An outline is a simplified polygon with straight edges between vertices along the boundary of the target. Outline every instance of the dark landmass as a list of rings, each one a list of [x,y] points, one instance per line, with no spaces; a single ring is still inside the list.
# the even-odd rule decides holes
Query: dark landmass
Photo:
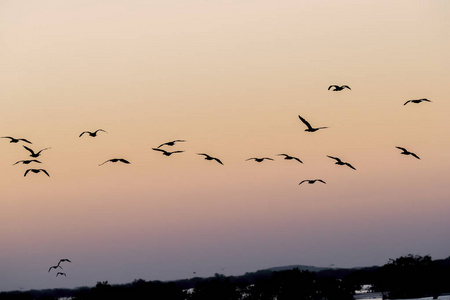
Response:
[[[372,292],[381,292],[385,298],[402,299],[424,297],[435,297],[450,291],[450,257],[433,261],[430,256],[409,255],[391,260],[382,267],[377,266],[356,268],[322,268],[299,265],[271,268],[248,273],[240,276],[226,276],[216,273],[213,277],[205,278],[197,277],[169,282],[136,280],[131,283],[112,285],[105,281],[100,281],[93,287],[83,287],[72,289],[56,289],[21,291],[1,292],[0,299],[29,300],[33,299],[50,300],[66,297],[76,300],[105,299],[143,299],[190,300],[271,300],[275,298],[281,300],[299,299],[322,300],[340,300],[353,299],[355,291],[360,289],[363,284],[372,284]]]

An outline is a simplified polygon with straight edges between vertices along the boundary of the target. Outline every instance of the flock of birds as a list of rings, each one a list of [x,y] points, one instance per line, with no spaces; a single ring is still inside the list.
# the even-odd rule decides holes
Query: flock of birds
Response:
[[[13,165],[21,164],[25,165],[34,164],[41,164],[42,162],[37,159],[41,156],[43,151],[50,149],[50,147],[36,151],[24,145],[22,145],[24,149],[28,151],[29,155],[32,159],[25,159],[17,161]],[[163,149],[166,146],[171,147],[179,143],[187,142],[186,140],[178,139],[163,143],[156,147],[152,148],[153,151],[159,152],[163,155],[169,157],[170,155],[186,152],[182,150],[170,151]],[[329,127],[313,127],[306,119],[299,115],[298,114],[299,119],[306,127],[305,131],[312,133]],[[354,166],[347,162],[345,162],[338,157],[327,155],[327,157],[335,161],[335,164],[342,166],[346,166],[354,170],[357,170]],[[45,169],[39,168],[30,168],[25,171],[24,176],[25,177],[30,173],[38,173],[42,172],[50,178],[50,174]],[[10,139],[9,143],[17,143],[21,142],[29,144],[33,144],[29,140],[22,138],[16,138],[9,136],[4,136],[0,138]],[[223,162],[218,158],[205,153],[195,153],[200,156],[203,156],[205,160],[211,161],[215,161],[223,166]],[[111,158],[98,165],[101,166],[109,162],[114,163],[121,162],[119,163],[130,164],[130,162],[123,158]],[[108,133],[102,129],[98,129],[92,132],[90,131],[84,131],[79,135],[80,139],[84,134],[89,135],[89,137],[97,137],[98,133],[101,132]],[[283,156],[285,160],[292,160],[303,164],[303,161],[297,157],[284,153],[277,154],[277,156]],[[57,270],[59,269],[63,270],[61,263],[67,262],[71,263],[70,259],[60,259],[58,263],[48,269],[48,273],[53,269]],[[258,163],[262,163],[264,161],[272,161],[275,159],[268,157],[252,157],[245,160],[249,161],[253,160]],[[299,185],[306,183],[311,184],[320,183],[327,184],[323,179],[305,179],[300,182]],[[340,86],[336,85],[330,85],[328,90],[337,91],[341,91],[345,89],[351,90],[350,86],[344,85]],[[395,147],[403,152],[399,154],[414,156],[416,159],[420,159],[418,155],[402,147]],[[425,98],[420,99],[407,100],[404,104],[412,103],[417,104],[423,102],[432,102]],[[55,277],[62,276],[68,276],[63,272],[57,272]]]
[[[72,262],[68,259],[60,259],[57,265],[51,266],[48,270],[48,274],[52,269],[56,269],[55,270],[59,268],[59,269],[63,270],[63,269],[60,264],[64,262],[68,262],[70,263]],[[64,276],[67,277],[66,273],[62,272],[57,272],[56,277],[60,276]]]
[[[163,143],[151,149],[160,153],[165,156],[171,156],[172,154],[183,153],[183,150],[169,151],[162,148],[162,147],[167,146],[171,147],[178,143],[186,142],[186,140],[178,139]],[[15,162],[13,165],[22,164],[27,165],[33,163],[42,163],[35,158],[40,157],[42,152],[48,149],[52,149],[50,147],[42,149],[36,152],[32,149],[24,145],[22,147],[29,152],[32,159],[26,159]],[[319,130],[329,128],[327,127],[313,127],[306,119],[299,115],[298,114],[299,119],[306,127],[305,132],[315,132]],[[347,162],[343,161],[338,157],[327,155],[328,158],[335,160],[335,164],[349,167],[354,170],[357,170],[354,166]],[[24,176],[25,177],[30,173],[39,173],[41,172],[50,177],[50,175],[47,170],[40,168],[30,168],[25,171]],[[205,153],[197,153],[197,155],[204,156],[204,159],[210,161],[215,161],[223,166],[223,162],[218,158]],[[109,162],[115,163],[120,162],[126,164],[130,164],[130,162],[123,158],[111,158],[99,164],[101,166]],[[108,133],[102,129],[98,129],[94,131],[84,131],[78,136],[81,137],[86,134],[90,137],[97,137],[98,133],[101,132]],[[348,85],[330,85],[328,90],[335,91],[342,91],[346,89],[352,90]],[[29,140],[22,138],[16,138],[9,136],[4,136],[3,138],[10,139],[10,143],[15,143],[22,142],[32,144]],[[298,158],[284,153],[277,154],[277,156],[284,156],[284,160],[294,160],[300,163],[304,162]],[[416,159],[420,159],[418,155],[402,147],[395,147],[403,151],[399,154],[414,156]],[[252,157],[245,160],[248,161],[253,160],[256,162],[260,163],[266,160],[273,161],[274,159],[267,157]],[[432,102],[424,97],[420,99],[414,99],[406,101],[404,105],[411,103],[417,104],[423,102]],[[299,183],[299,185],[305,182],[312,184],[319,182],[326,184],[326,182],[321,179],[305,179]]]

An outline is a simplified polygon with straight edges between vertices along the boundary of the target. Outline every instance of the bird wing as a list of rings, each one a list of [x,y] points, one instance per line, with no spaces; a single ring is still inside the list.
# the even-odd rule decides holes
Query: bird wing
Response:
[[[284,155],[286,157],[291,157],[289,155],[285,154],[276,154],[279,156]]]
[[[346,165],[352,169],[356,170],[351,164],[347,163],[344,164]]]
[[[185,140],[175,140],[172,142],[185,142]]]
[[[124,159],[120,159],[118,160],[124,163],[129,164],[130,164],[130,162]]]
[[[50,177],[50,176],[47,171],[43,169],[38,169],[43,172],[49,177]]]
[[[219,163],[223,165],[223,163],[217,158],[212,158],[215,160]]]
[[[51,269],[55,267],[53,266],[49,268],[48,272],[50,272]]]
[[[246,161],[254,159],[256,160],[256,158],[250,158],[246,159]]]
[[[102,129],[99,129],[97,130],[93,133],[98,133],[96,132],[101,131],[107,133],[106,131]]]
[[[326,184],[326,182],[320,179],[315,180],[321,182],[325,184]]]
[[[421,159],[414,153],[410,152],[411,155],[418,159]]]
[[[307,121],[299,115],[298,116],[303,123],[310,129],[312,129],[312,128],[309,122]]]
[[[403,151],[408,152],[405,148],[399,147],[397,146],[395,147]]]
[[[298,161],[298,162],[303,163],[299,158],[295,157],[292,158]]]
[[[31,169],[27,169],[24,174],[24,178],[26,176],[29,171],[31,171]]]
[[[34,155],[36,153],[34,151],[26,146],[23,145],[23,147]]]
[[[347,88],[351,90],[352,89],[348,86],[346,85],[342,85],[344,86],[341,86],[341,88]]]
[[[160,145],[156,148],[158,148],[159,148],[169,143],[164,143]],[[154,150],[156,149],[154,148],[153,148]],[[160,149],[158,149],[158,150],[159,150]]]
[[[341,159],[340,159],[336,157],[334,157],[327,155],[327,157],[334,159],[339,162],[341,162]]]
[[[336,85],[330,85],[328,89],[329,90],[333,87],[339,87]]]
[[[18,161],[12,165],[15,165],[19,163],[25,161],[23,160],[19,161]]]
[[[172,153],[181,153],[185,151],[181,151],[180,150],[171,152]]]
[[[403,104],[405,105],[410,102],[412,101],[410,100],[407,101]]]
[[[26,139],[20,138],[22,139],[18,139],[21,140],[30,144],[33,144],[31,142]]]
[[[85,131],[83,132],[79,135],[80,138],[83,134],[87,133],[91,133],[87,131]]]
[[[162,150],[164,149],[152,148],[153,150],[162,152],[166,153],[168,151]]]
[[[300,182],[299,185],[307,181],[309,180],[304,180]]]
[[[270,160],[272,160],[273,162],[274,159],[266,157],[264,157],[263,160],[265,159]]]
[[[109,160],[108,160],[98,165],[100,166],[106,163],[107,162],[111,161]]]

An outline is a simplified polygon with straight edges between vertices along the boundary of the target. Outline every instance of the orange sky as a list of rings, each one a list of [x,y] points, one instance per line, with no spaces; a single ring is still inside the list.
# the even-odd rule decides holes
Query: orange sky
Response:
[[[11,164],[28,156],[26,149],[0,138],[0,186],[1,190],[0,237],[2,241],[0,290],[81,286],[103,281],[122,283],[141,278],[146,280],[187,278],[194,274],[207,277],[217,272],[234,275],[269,267],[293,264],[348,267],[386,263],[391,258],[411,253],[443,258],[450,254],[448,187],[450,136],[448,91],[450,39],[447,1],[208,1],[178,1],[25,0],[0,2],[0,84],[1,88],[0,135],[32,140],[35,151],[49,146],[40,159],[50,178],[41,173],[22,175],[29,166]],[[173,147],[184,152],[167,157],[150,149],[175,138],[188,140]],[[64,256],[74,261],[65,268],[68,278],[56,278],[46,270]],[[305,132],[299,114],[316,126],[330,127],[314,133]],[[356,166],[357,171],[335,164],[325,155],[338,156]],[[115,156],[130,160],[131,165],[99,164]],[[327,185],[297,185],[302,179],[323,178]],[[78,137],[82,130],[106,129],[95,138]],[[326,90],[330,84],[347,84],[353,89],[335,92]],[[224,165],[202,159],[196,152],[208,153],[221,159]],[[401,155],[397,145],[419,154],[421,160]],[[279,152],[298,156],[305,164],[280,159]],[[434,102],[402,105],[407,99],[428,98]],[[259,164],[245,159],[264,156],[276,159]]]

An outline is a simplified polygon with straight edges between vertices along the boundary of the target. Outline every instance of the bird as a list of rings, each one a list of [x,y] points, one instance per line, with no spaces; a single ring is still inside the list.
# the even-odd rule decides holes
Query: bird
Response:
[[[60,259],[60,260],[57,265],[59,266],[62,262],[67,262],[71,263],[72,262],[68,259]]]
[[[24,174],[24,178],[27,174],[27,173],[31,171],[31,172],[36,173],[42,172],[46,174],[46,175],[50,177],[50,176],[46,170],[42,169],[27,169]]]
[[[298,116],[303,123],[307,126],[307,130],[306,128],[305,131],[310,132],[314,132],[320,129],[329,128],[327,127],[323,127],[313,128],[310,124],[309,122],[308,122],[303,118],[299,115]]]
[[[181,142],[185,142],[185,140],[172,140],[174,141],[167,142],[162,144],[157,147],[158,148],[159,148],[165,145],[169,146],[173,146],[176,144],[174,143]]]
[[[403,151],[399,154],[407,155],[411,155],[418,159],[420,159],[416,154],[409,151],[404,148],[400,147],[396,147],[398,146],[395,147],[399,149]]]
[[[33,160],[22,160],[18,161],[12,165],[15,165],[19,163],[26,164],[30,164],[32,162],[41,163],[41,162],[35,159],[31,159]]]
[[[419,99],[409,100],[404,103],[404,105],[408,104],[409,102],[414,103],[420,103],[425,101],[426,102],[432,102],[432,101],[425,98],[421,98],[423,99]]]
[[[342,162],[341,159],[340,159],[336,157],[328,156],[327,154],[327,157],[331,158],[337,161],[336,162],[335,164],[340,165],[346,165],[351,168],[351,169],[356,170],[352,165],[346,162]]]
[[[331,91],[341,91],[346,88],[350,89],[351,91],[351,88],[349,86],[345,85],[340,86],[336,85],[330,85],[328,89],[329,91],[331,88],[335,88]]]
[[[216,158],[204,153],[196,153],[199,155],[203,155],[205,156],[205,160],[214,160],[221,164],[222,165],[224,164],[217,158]]]
[[[250,158],[246,159],[246,161],[254,159],[256,162],[261,162],[267,159],[268,160],[272,160],[273,162],[273,159],[271,158],[265,157],[261,157],[263,158]]]
[[[286,157],[283,159],[288,160],[292,160],[292,159],[296,160],[301,163],[303,163],[299,158],[285,154],[276,154],[280,156],[283,155]]]
[[[59,265],[59,264],[55,266],[51,266],[48,271],[49,273],[51,270],[52,269],[58,269],[56,268],[64,269],[60,266]]]
[[[107,133],[106,131],[102,129],[99,129],[93,132],[87,131],[82,132],[79,136],[80,138],[83,134],[88,133],[90,137],[96,137],[98,132],[101,131]]]
[[[130,164],[130,162],[124,159],[120,158],[113,158],[115,159],[110,159],[98,165],[100,166],[108,162],[117,162],[119,161],[126,164]]]
[[[66,273],[60,272],[59,271],[56,275],[57,278],[59,275],[64,275],[66,278]]]
[[[36,153],[31,149],[25,146],[22,146],[31,153],[30,156],[31,157],[35,157],[33,158],[39,157],[41,152],[45,150],[50,149],[50,146],[49,148],[45,148],[41,150]]]
[[[320,179],[314,179],[312,180],[304,180],[299,183],[299,185],[305,182],[308,182],[308,184],[313,184],[318,181],[318,182],[322,182],[322,183],[326,184],[326,182]]]
[[[10,139],[10,143],[18,143],[19,141],[23,141],[27,143],[32,144],[31,142],[26,139],[21,138],[17,139],[9,136],[4,136],[6,137],[0,137],[3,138],[8,138]]]
[[[181,153],[185,151],[179,151],[181,150],[171,152],[161,149],[156,148],[152,148],[153,150],[162,152],[163,155],[168,156],[169,156],[175,153]]]

